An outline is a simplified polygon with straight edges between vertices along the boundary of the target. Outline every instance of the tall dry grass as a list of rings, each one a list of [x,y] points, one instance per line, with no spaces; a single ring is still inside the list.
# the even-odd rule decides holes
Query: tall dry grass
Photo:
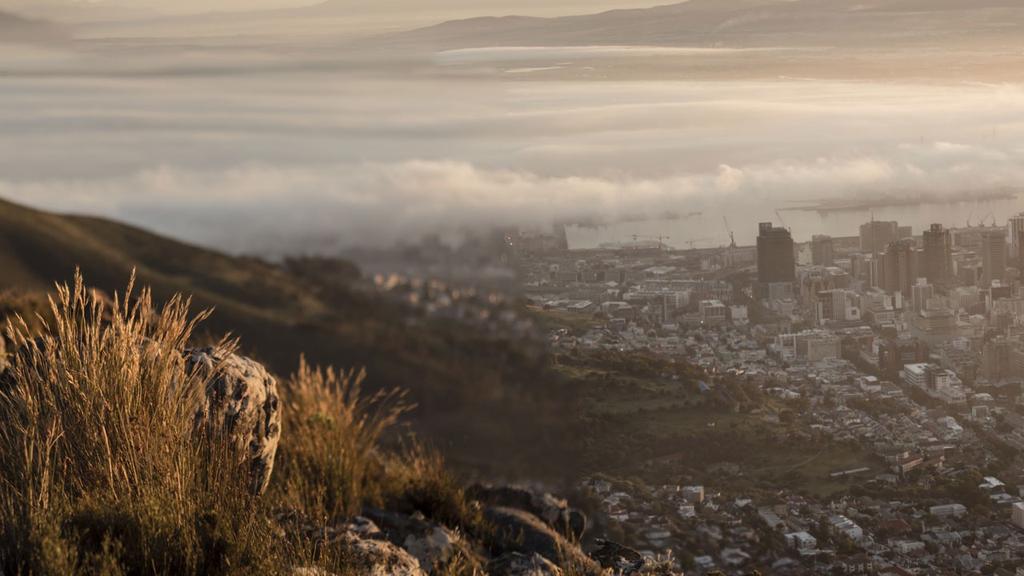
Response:
[[[148,289],[136,290],[133,281],[110,301],[87,289],[78,274],[71,286],[61,286],[49,301],[49,310],[32,323],[17,317],[7,323],[6,335],[18,357],[0,383],[0,571],[4,575],[287,574],[294,567],[324,568],[337,575],[361,573],[342,543],[326,535],[366,505],[387,506],[406,512],[419,511],[466,534],[480,530],[482,519],[436,453],[414,446],[403,450],[383,450],[381,444],[412,406],[401,391],[367,392],[364,372],[314,368],[302,361],[297,372],[282,385],[283,432],[269,489],[261,498],[251,495],[248,472],[228,445],[195,430],[195,415],[209,381],[187,371],[183,352],[206,313],[190,315],[188,299],[177,297],[157,308]],[[478,574],[478,562],[461,557],[439,573]],[[302,527],[287,519],[286,511],[299,511]]]
[[[19,353],[0,393],[0,568],[4,574],[69,574],[78,572],[177,573],[215,572],[230,564],[259,564],[267,555],[269,538],[263,536],[256,505],[238,487],[237,464],[217,447],[206,444],[192,431],[195,411],[206,384],[186,371],[182,353],[194,328],[207,314],[189,315],[189,301],[177,296],[160,309],[154,308],[149,290],[134,291],[134,281],[109,307],[87,290],[79,274],[72,285],[59,287],[50,302],[52,319],[37,338],[22,318],[8,323],[7,336]]]
[[[382,436],[399,422],[402,416],[413,408],[403,392],[392,390],[369,394],[364,391],[365,371],[313,368],[302,359],[298,370],[284,386],[285,428],[287,435],[278,459],[275,473],[288,502],[302,510],[307,517],[324,522],[332,522],[358,514],[367,500],[380,500],[376,472],[380,467],[379,446]]]

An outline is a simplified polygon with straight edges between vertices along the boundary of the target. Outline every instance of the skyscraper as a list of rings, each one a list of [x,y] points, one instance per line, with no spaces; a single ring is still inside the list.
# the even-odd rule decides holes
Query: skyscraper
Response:
[[[815,235],[812,239],[811,246],[812,264],[820,266],[830,266],[834,265],[834,259],[833,242],[831,237],[826,235]]]
[[[889,244],[899,239],[899,227],[897,222],[893,221],[884,222],[871,220],[873,221],[863,224],[860,228],[860,237],[861,251],[865,253],[877,254],[885,251]]]
[[[930,228],[923,233],[923,266],[921,271],[930,283],[934,284],[949,279],[953,274],[952,251],[952,234],[940,224],[932,224]]]
[[[1019,267],[1024,261],[1024,211],[1009,218],[1008,223],[1009,257],[1015,266]]]
[[[795,258],[794,245],[791,234],[788,229],[775,227],[769,222],[759,224],[759,234],[757,240],[757,257],[758,281],[763,285],[775,283],[795,282]]]
[[[890,243],[883,258],[881,286],[889,293],[901,293],[905,299],[911,299],[915,282],[917,277],[917,253],[912,240],[900,240]]]
[[[930,284],[926,281],[919,278],[912,288],[913,292],[912,299],[912,305],[915,312],[919,314],[921,311],[927,309],[929,300],[934,296],[934,286]]]
[[[989,288],[994,280],[1004,280],[1007,263],[1007,250],[1006,235],[999,231],[983,232],[981,245],[982,267],[982,288]]]

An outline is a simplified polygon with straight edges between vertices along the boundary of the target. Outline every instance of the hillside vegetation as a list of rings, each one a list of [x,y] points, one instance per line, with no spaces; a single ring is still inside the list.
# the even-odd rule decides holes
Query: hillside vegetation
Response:
[[[485,538],[489,529],[435,454],[411,444],[403,450],[382,450],[378,442],[410,407],[398,391],[369,394],[362,390],[363,374],[302,366],[280,389],[284,419],[278,466],[268,488],[249,489],[246,448],[234,453],[216,419],[209,429],[196,416],[221,372],[188,369],[186,346],[206,314],[190,315],[188,302],[177,296],[157,309],[147,289],[132,298],[132,288],[111,303],[94,297],[77,277],[74,286],[60,288],[50,307],[50,320],[37,332],[14,316],[8,325],[7,338],[15,351],[0,381],[0,518],[0,572],[7,574],[278,574],[322,568],[336,574],[369,574],[393,560],[396,574],[420,575],[416,560],[376,540],[364,542],[346,531],[344,523],[371,506],[414,510],[468,537]],[[477,574],[483,549],[468,548],[446,555],[436,573]],[[224,357],[232,353],[232,342],[217,345]]]
[[[55,282],[68,282],[78,267],[91,285],[109,294],[119,289],[135,269],[139,283],[150,287],[157,302],[167,300],[177,293],[190,294],[196,308],[216,310],[196,335],[212,342],[229,333],[240,337],[248,353],[281,375],[294,371],[303,355],[314,365],[364,366],[373,377],[370,386],[376,389],[407,388],[410,401],[419,407],[410,420],[415,431],[434,442],[460,467],[499,475],[559,478],[573,466],[563,429],[571,391],[559,385],[544,356],[512,342],[490,340],[460,326],[436,322],[408,322],[407,310],[372,293],[357,289],[331,275],[328,280],[312,266],[299,271],[254,259],[233,257],[156,236],[139,229],[96,218],[55,215],[0,201],[0,289],[18,289],[22,294],[49,290]],[[526,419],[536,424],[526,429],[517,425]]]

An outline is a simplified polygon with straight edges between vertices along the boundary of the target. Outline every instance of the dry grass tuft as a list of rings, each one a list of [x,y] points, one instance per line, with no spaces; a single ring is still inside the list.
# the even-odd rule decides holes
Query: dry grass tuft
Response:
[[[148,289],[133,297],[133,281],[123,296],[108,304],[92,295],[77,274],[73,286],[61,286],[50,302],[51,320],[38,338],[20,318],[8,324],[7,336],[19,352],[0,398],[0,499],[0,568],[3,573],[63,574],[104,572],[115,573],[114,566],[128,573],[217,572],[226,565],[259,562],[267,556],[269,532],[256,529],[252,514],[259,506],[237,489],[237,465],[216,446],[206,445],[193,434],[193,416],[206,384],[186,372],[182,353],[196,324],[206,317],[205,312],[190,318],[188,300],[176,296],[161,309],[154,308]]]
[[[270,486],[262,498],[251,495],[248,472],[227,444],[195,429],[195,415],[210,381],[188,371],[183,353],[206,314],[189,315],[189,300],[177,296],[157,309],[148,290],[135,291],[132,281],[124,294],[107,299],[87,289],[78,274],[72,286],[60,287],[31,325],[15,312],[5,333],[17,357],[0,382],[0,520],[0,573],[14,575],[283,574],[295,567],[322,568],[340,576],[359,572],[343,542],[333,537],[340,523],[372,505],[423,515],[467,535],[481,535],[486,528],[479,508],[471,503],[438,454],[415,444],[396,452],[379,446],[412,407],[401,391],[366,392],[364,372],[313,368],[302,361],[297,372],[282,386],[283,433]],[[469,548],[437,573],[480,574],[479,557]]]
[[[283,394],[286,434],[275,472],[289,503],[303,511],[307,517],[324,522],[334,522],[358,514],[367,500],[375,500],[379,497],[373,481],[374,469],[379,466],[378,445],[383,435],[398,423],[401,417],[412,409],[401,391],[382,391],[368,395],[363,391],[365,372],[312,368],[302,359],[298,370],[285,385]]]

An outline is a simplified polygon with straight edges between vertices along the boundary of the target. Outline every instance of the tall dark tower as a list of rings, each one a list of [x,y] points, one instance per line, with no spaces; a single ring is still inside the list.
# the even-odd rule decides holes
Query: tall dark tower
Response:
[[[815,235],[812,239],[811,246],[812,262],[814,265],[827,266],[834,266],[834,252],[833,241],[831,237],[826,235]]]
[[[953,275],[952,252],[952,237],[950,231],[939,224],[932,224],[929,230],[923,232],[923,273],[930,283],[935,284],[947,280]]]
[[[876,254],[884,252],[890,243],[899,239],[899,227],[897,222],[893,221],[875,221],[873,220],[860,226],[860,233],[861,251],[865,253]]]
[[[1004,281],[1007,264],[1007,249],[1006,234],[1001,231],[982,233],[981,251],[983,272],[982,279],[982,288],[990,288],[993,280]]]
[[[913,291],[913,286],[917,277],[916,254],[913,242],[909,240],[901,240],[890,243],[883,258],[883,276],[881,285],[887,292],[892,293],[900,292],[905,298],[911,299]]]
[[[763,285],[778,283],[790,283],[795,281],[795,256],[793,239],[789,230],[773,226],[771,222],[759,224],[759,234],[757,240],[757,257],[758,281]]]

